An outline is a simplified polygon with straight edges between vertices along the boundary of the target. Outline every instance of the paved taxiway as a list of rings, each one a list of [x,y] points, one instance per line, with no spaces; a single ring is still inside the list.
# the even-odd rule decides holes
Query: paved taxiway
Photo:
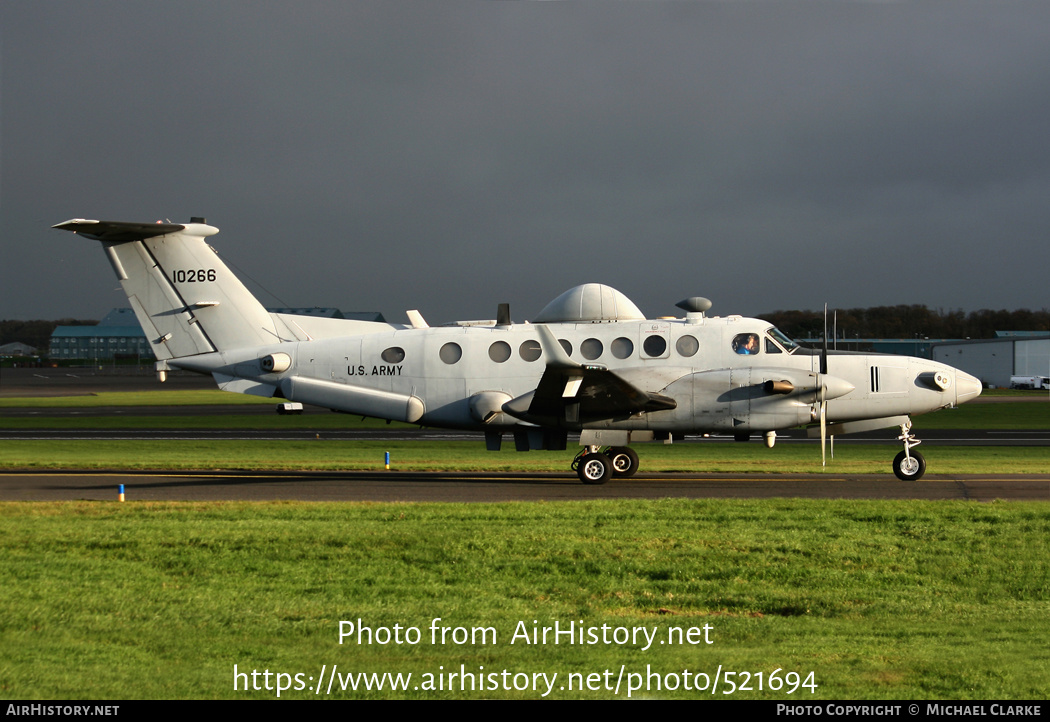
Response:
[[[777,475],[689,474],[643,474],[597,486],[583,485],[571,474],[368,472],[162,472],[146,473],[110,472],[52,472],[0,472],[0,500],[88,500],[117,501],[118,485],[123,484],[128,501],[212,501],[243,500],[469,502],[608,499],[613,498],[768,498],[779,497],[841,499],[1018,500],[1050,500],[1050,475],[928,475],[918,482],[900,482],[891,475],[792,474]]]

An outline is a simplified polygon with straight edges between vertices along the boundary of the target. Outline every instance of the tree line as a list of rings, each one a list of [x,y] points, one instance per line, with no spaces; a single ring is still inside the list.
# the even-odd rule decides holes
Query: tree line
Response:
[[[50,344],[50,338],[55,328],[60,325],[69,326],[96,325],[98,320],[82,320],[66,318],[57,320],[33,320],[29,321],[13,320],[0,320],[0,345],[16,342],[20,342],[35,347],[38,351],[45,354]]]
[[[1013,311],[984,309],[967,313],[960,310],[931,309],[923,305],[898,305],[866,308],[828,310],[828,335],[832,335],[833,320],[837,314],[837,334],[839,339],[862,338],[932,338],[972,339],[995,338],[995,331],[1032,331],[1050,333],[1050,309],[1035,311],[1023,309]],[[821,311],[779,311],[758,315],[761,319],[771,322],[787,335],[794,338],[822,338],[825,314]]]
[[[931,309],[923,305],[898,305],[837,310],[837,326],[839,339],[862,338],[937,338],[970,339],[995,338],[995,331],[1033,331],[1050,333],[1050,309],[1035,311],[1024,309],[1010,311],[984,309],[967,313],[960,310]],[[0,320],[0,345],[21,341],[44,352],[49,347],[51,334],[57,326],[95,325],[99,321],[65,318],[57,320]],[[823,332],[824,320],[823,311],[778,311],[757,316],[773,324],[792,338],[820,338]],[[829,309],[828,316],[829,337],[832,332],[832,319],[836,311]]]

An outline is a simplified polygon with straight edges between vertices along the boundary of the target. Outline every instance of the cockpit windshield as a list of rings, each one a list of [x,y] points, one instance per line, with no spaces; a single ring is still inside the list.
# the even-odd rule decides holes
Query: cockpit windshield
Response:
[[[800,347],[799,345],[775,327],[770,327],[766,333],[771,338],[785,350],[789,354],[795,353]]]

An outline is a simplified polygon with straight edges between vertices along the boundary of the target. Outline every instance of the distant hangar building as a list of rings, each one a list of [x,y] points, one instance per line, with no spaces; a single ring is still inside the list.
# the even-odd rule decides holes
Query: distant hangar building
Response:
[[[57,326],[50,339],[50,358],[57,360],[74,360],[111,361],[117,359],[137,359],[143,361],[152,361],[155,357],[148,341],[132,310],[128,308],[116,308],[109,312],[97,325],[71,326]],[[386,321],[380,312],[364,312],[344,313],[337,308],[309,308],[272,308],[266,310],[277,313],[375,321]]]
[[[154,359],[154,354],[131,308],[117,308],[109,312],[97,325],[57,326],[52,333],[50,341],[50,358],[57,360],[87,360],[98,361],[125,358]]]
[[[931,359],[956,367],[982,380],[984,386],[1010,388],[1012,376],[1050,376],[1050,335],[1036,332],[997,332],[998,337],[993,339],[949,341],[933,344],[931,348]]]
[[[15,357],[36,356],[37,352],[35,348],[26,344],[19,342],[13,342],[0,346],[0,357]]]

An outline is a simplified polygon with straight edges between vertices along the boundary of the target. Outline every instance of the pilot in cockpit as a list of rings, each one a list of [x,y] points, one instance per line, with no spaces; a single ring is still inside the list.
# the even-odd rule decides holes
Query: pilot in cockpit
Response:
[[[751,355],[759,353],[759,340],[757,334],[751,333],[739,334],[733,339],[733,349],[737,354],[746,355]]]

